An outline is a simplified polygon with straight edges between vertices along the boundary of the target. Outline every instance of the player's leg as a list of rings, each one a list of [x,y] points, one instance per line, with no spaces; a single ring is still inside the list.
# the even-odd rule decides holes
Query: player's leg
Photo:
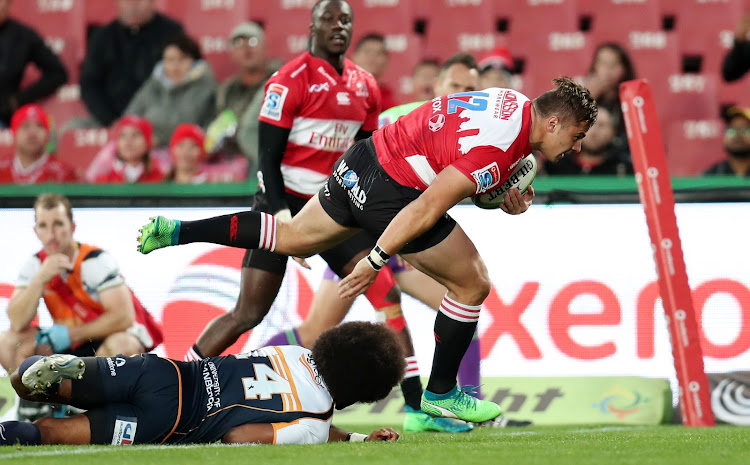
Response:
[[[489,293],[491,285],[486,268],[474,245],[459,226],[455,225],[447,236],[435,245],[414,253],[401,255],[410,263],[446,287],[448,291],[440,305],[434,328],[436,344],[430,380],[422,402],[422,409],[433,415],[455,417],[474,422],[482,422],[496,417],[502,412],[496,404],[474,398],[457,389],[455,381],[460,363],[476,329],[482,303]],[[426,241],[440,229],[439,225],[419,239]]]
[[[145,352],[145,348],[136,336],[125,331],[121,331],[110,335],[105,338],[102,343],[96,351],[96,356],[105,357],[113,357],[119,354],[130,355],[137,354]]]
[[[90,444],[91,431],[88,418],[83,413],[69,418],[42,418],[33,423],[25,422],[11,421],[0,423],[0,445],[53,445],[57,444],[76,445]]]
[[[7,330],[0,335],[0,365],[9,373],[14,372],[25,359],[34,354],[36,343],[35,337],[39,329],[33,325],[20,331]]]
[[[447,290],[443,285],[411,266],[398,265],[392,266],[396,280],[405,293],[415,298],[429,307],[437,311]],[[475,393],[478,398],[483,399],[480,386],[481,382],[480,372],[481,356],[481,350],[479,336],[476,330],[471,342],[460,364],[458,374],[458,381],[460,386],[476,386]],[[401,259],[397,255],[390,259],[389,264],[396,259]]]

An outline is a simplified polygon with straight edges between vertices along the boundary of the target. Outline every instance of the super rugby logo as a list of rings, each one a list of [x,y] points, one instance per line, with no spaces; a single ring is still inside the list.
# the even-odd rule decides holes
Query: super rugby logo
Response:
[[[477,185],[477,189],[476,193],[479,194],[486,192],[495,186],[500,183],[500,171],[496,162],[495,162],[471,173]]]
[[[137,428],[137,418],[129,417],[116,417],[111,445],[131,445],[133,444]]]
[[[288,88],[280,84],[272,83],[268,87],[260,115],[269,119],[280,121],[285,100],[288,93]]]
[[[440,130],[444,126],[445,120],[445,114],[436,114],[430,118],[429,123],[429,128],[432,132],[436,132]]]

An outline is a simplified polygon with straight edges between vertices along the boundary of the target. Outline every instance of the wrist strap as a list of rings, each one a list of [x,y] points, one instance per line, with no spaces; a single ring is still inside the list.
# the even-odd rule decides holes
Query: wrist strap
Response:
[[[390,255],[383,250],[377,243],[370,253],[366,258],[371,267],[376,271],[378,271],[390,260]]]
[[[368,436],[367,435],[354,432],[355,433],[349,433],[347,439],[347,441],[352,442],[365,442]]]

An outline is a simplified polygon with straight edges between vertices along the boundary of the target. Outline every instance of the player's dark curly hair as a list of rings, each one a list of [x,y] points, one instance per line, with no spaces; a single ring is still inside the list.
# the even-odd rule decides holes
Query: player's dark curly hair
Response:
[[[598,113],[597,103],[586,88],[579,84],[569,77],[558,77],[552,81],[556,88],[540,95],[533,101],[535,109],[543,117],[557,115],[563,124],[578,124],[585,121],[589,128],[594,124]]]
[[[396,384],[402,380],[405,369],[404,355],[393,331],[385,326],[366,322],[349,322],[330,329],[321,334],[312,347],[312,355],[318,370],[334,400],[337,410],[357,402],[370,403],[385,398]]]

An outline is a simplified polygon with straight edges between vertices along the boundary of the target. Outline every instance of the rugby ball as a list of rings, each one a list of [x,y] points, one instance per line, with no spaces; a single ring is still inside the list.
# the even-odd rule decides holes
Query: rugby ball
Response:
[[[521,193],[525,193],[534,180],[537,170],[537,163],[533,152],[521,160],[506,181],[497,188],[493,190],[477,196],[472,197],[472,202],[477,206],[484,209],[495,209],[500,207],[504,202],[505,193],[514,188],[518,188]]]

